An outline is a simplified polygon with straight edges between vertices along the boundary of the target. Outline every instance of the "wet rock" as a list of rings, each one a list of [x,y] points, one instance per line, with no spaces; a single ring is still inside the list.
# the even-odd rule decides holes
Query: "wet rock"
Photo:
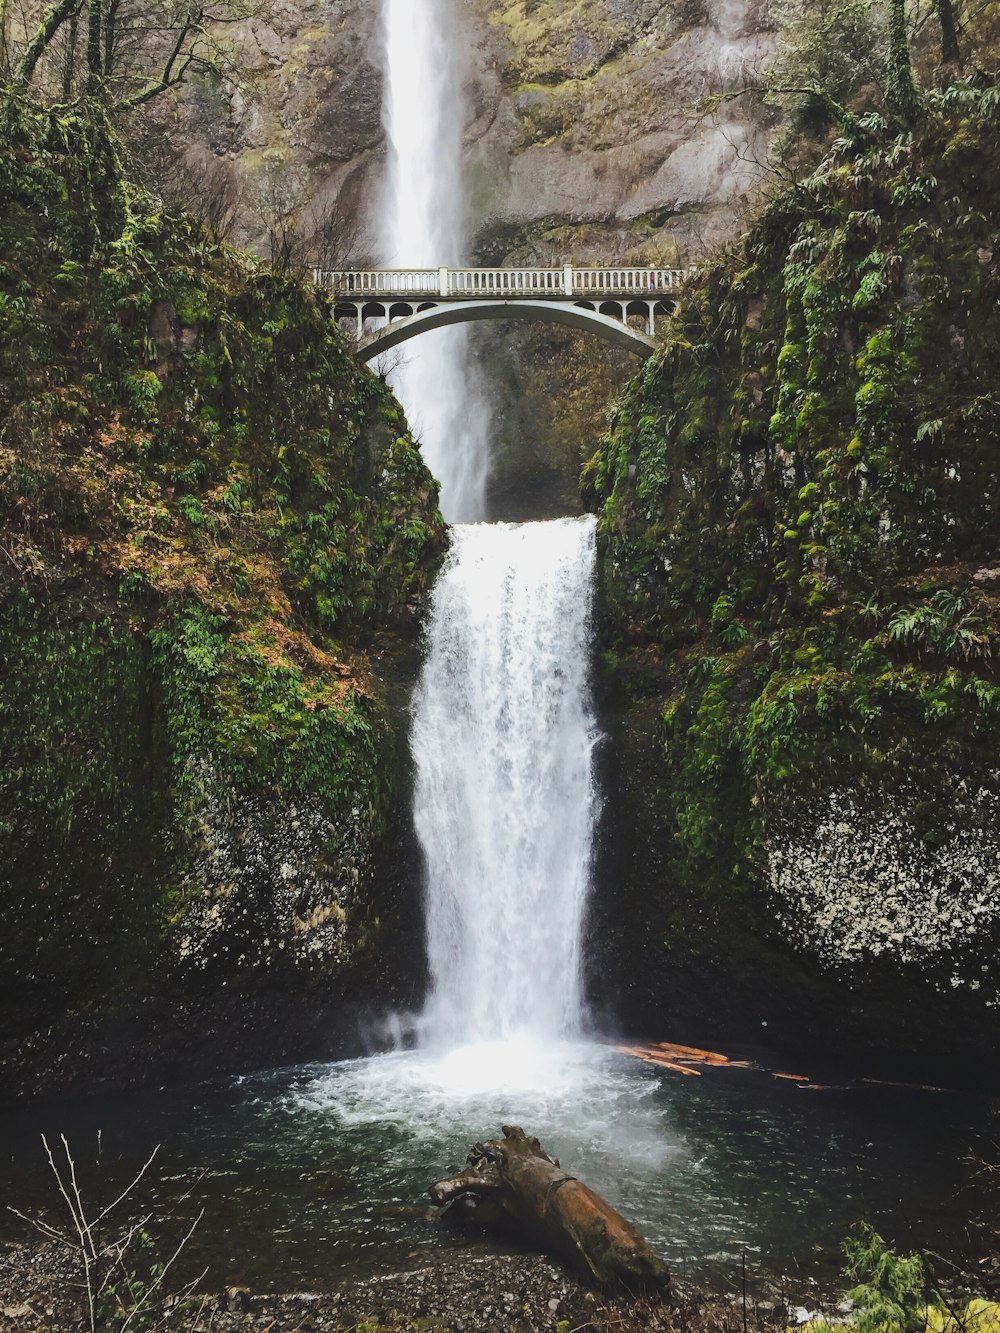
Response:
[[[234,1286],[225,1289],[220,1303],[225,1310],[231,1313],[241,1314],[246,1312],[250,1295],[250,1289],[244,1286]]]

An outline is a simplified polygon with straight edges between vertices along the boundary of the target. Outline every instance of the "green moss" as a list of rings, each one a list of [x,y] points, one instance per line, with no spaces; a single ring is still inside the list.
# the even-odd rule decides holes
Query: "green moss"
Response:
[[[0,652],[6,664],[0,696],[0,899],[4,903],[5,988],[25,988],[30,994],[55,984],[69,997],[96,981],[107,966],[112,989],[132,981],[158,943],[160,923],[153,867],[157,860],[161,810],[151,783],[155,752],[145,644],[133,626],[113,615],[93,616],[83,599],[64,603],[58,623],[51,623],[36,598],[22,588],[0,605]]]
[[[329,830],[362,827],[373,841],[385,823],[393,781],[391,726],[366,654],[373,639],[383,649],[440,558],[444,534],[435,487],[390,390],[355,361],[322,293],[225,247],[128,181],[113,130],[86,107],[55,114],[8,98],[0,110],[7,145],[0,167],[0,519],[14,574],[0,584],[0,639],[9,668],[0,677],[0,793],[6,900],[17,924],[3,987],[33,976],[86,998],[102,968],[131,985],[143,958],[163,961],[161,929],[177,915],[197,857],[204,801],[225,797],[275,811],[304,798]]]

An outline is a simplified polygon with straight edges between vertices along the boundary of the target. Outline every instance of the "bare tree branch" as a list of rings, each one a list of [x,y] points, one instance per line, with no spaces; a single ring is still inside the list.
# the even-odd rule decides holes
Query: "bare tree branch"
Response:
[[[14,77],[15,86],[25,87],[29,84],[39,61],[48,48],[59,29],[74,12],[78,12],[79,0],[60,0],[46,10],[16,69]]]
[[[245,87],[245,71],[239,67],[239,42],[227,43],[222,34],[232,25],[265,14],[268,0],[188,0],[54,0],[34,27],[22,24],[32,36],[25,38],[12,81],[23,90],[35,79],[49,95],[58,88],[64,101],[83,90],[108,102],[114,112],[128,112],[174,88],[196,73],[209,75],[225,85]],[[85,4],[87,16],[85,47],[86,81],[82,90],[76,80],[76,20]],[[9,42],[6,21],[0,27],[8,55],[18,44]],[[0,18],[5,19],[10,6],[18,0],[0,0]],[[65,47],[55,41],[65,27],[69,31]],[[38,67],[51,52],[47,77]]]
[[[131,109],[141,105],[173,86],[183,81],[188,70],[195,62],[197,58],[193,53],[189,53],[178,67],[178,62],[181,58],[184,47],[192,31],[200,20],[200,10],[197,21],[193,16],[194,11],[190,11],[189,16],[178,29],[175,42],[168,56],[159,78],[131,96],[120,100],[117,104],[117,109]]]
[[[791,84],[768,80],[762,83],[712,94],[704,99],[700,104],[700,109],[705,113],[710,113],[722,105],[749,96],[757,96],[761,98],[776,96],[804,96],[813,97],[823,105],[842,123],[846,123],[855,118],[851,112],[834,99],[830,93],[818,84],[813,83],[801,84]]]
[[[151,1244],[146,1228],[155,1215],[150,1211],[133,1221],[111,1241],[102,1244],[99,1238],[100,1223],[117,1207],[126,1201],[147,1172],[157,1154],[158,1145],[124,1190],[109,1204],[91,1216],[78,1182],[76,1166],[65,1135],[60,1136],[66,1160],[64,1166],[57,1162],[49,1142],[43,1134],[42,1143],[59,1192],[69,1213],[71,1225],[65,1230],[8,1206],[10,1212],[36,1229],[47,1240],[65,1246],[77,1256],[83,1272],[88,1327],[94,1333],[103,1324],[109,1300],[115,1303],[116,1326],[123,1332],[139,1326],[152,1331],[166,1328],[166,1316],[155,1315],[151,1308],[155,1299],[162,1299],[165,1280],[203,1218],[205,1209],[200,1210],[165,1262],[135,1266],[135,1252]],[[182,1288],[182,1296],[189,1296],[208,1270]],[[190,1197],[191,1189],[177,1202],[182,1203]]]

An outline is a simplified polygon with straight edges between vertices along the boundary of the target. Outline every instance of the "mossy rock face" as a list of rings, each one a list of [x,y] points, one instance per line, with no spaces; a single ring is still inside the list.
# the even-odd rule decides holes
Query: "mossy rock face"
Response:
[[[7,559],[0,581],[0,638],[7,667],[0,682],[0,824],[5,912],[4,992],[12,1091],[22,1068],[51,1058],[28,1029],[53,994],[100,1021],[144,998],[164,1007],[159,1041],[174,998],[322,987],[331,998],[356,988],[359,949],[371,949],[376,915],[372,872],[394,798],[400,751],[379,668],[413,637],[426,584],[445,545],[435,485],[389,390],[355,362],[325,300],[307,284],[274,274],[213,241],[183,216],[169,216],[126,179],[116,138],[96,113],[55,116],[9,101],[0,106],[9,153],[0,170],[0,522]]]
[[[71,994],[103,983],[102,970],[113,957],[116,972],[132,974],[147,964],[159,936],[159,924],[152,870],[161,818],[150,780],[155,766],[148,645],[119,620],[95,607],[80,606],[74,619],[67,604],[60,624],[45,623],[31,595],[22,589],[5,600],[0,611],[0,641],[5,667],[0,699],[2,886],[4,909],[5,992],[15,999],[20,986],[41,994],[63,987]]]
[[[702,964],[721,984],[714,1012],[720,1030],[807,1043],[808,1031],[844,1048],[897,1049],[901,1062],[932,1050],[960,1076],[995,1038],[997,742],[1000,738],[997,453],[1000,270],[994,253],[1000,194],[984,169],[995,134],[994,96],[965,86],[933,98],[919,134],[898,136],[874,115],[847,132],[810,179],[771,205],[739,248],[688,286],[670,337],[629,387],[584,480],[585,497],[598,510],[604,634],[614,724],[623,753],[645,754],[644,818],[632,865],[614,890],[607,870],[597,915],[610,913],[613,892],[631,895],[616,965],[662,979],[633,981],[632,1021],[647,1025],[713,1017],[695,973]],[[688,995],[669,976],[679,960]],[[610,814],[627,838],[628,811]]]

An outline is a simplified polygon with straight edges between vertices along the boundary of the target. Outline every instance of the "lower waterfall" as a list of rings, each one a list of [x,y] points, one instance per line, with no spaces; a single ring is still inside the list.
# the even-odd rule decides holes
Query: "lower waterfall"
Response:
[[[596,1038],[585,1018],[581,981],[581,940],[598,803],[594,769],[597,728],[589,687],[595,566],[595,521],[584,518],[539,523],[460,526],[434,588],[426,626],[426,654],[413,702],[414,816],[425,862],[426,936],[432,984],[411,1045],[401,1043],[389,1052],[291,1072],[287,1097],[268,1123],[323,1162],[346,1161],[358,1214],[323,1206],[322,1234],[350,1238],[360,1223],[362,1238],[350,1262],[378,1247],[395,1257],[402,1244],[409,1262],[440,1243],[441,1228],[407,1229],[402,1218],[429,1183],[458,1167],[476,1138],[493,1139],[504,1124],[519,1124],[629,1218],[682,1277],[719,1274],[726,1280],[763,1254],[801,1255],[802,1235],[821,1235],[831,1251],[875,1192],[886,1215],[905,1219],[932,1179],[952,1189],[954,1161],[940,1174],[941,1102],[874,1105],[871,1087],[861,1103],[824,1101],[847,1091],[803,1092],[803,1080],[777,1082],[765,1069],[723,1063],[710,1075],[642,1063],[627,1046]]]
[[[427,867],[426,926],[432,988],[422,1023],[422,1042],[440,1047],[531,1034],[535,1039],[572,1036],[581,1026],[580,937],[587,890],[596,802],[592,763],[597,731],[589,695],[590,635],[595,557],[595,522],[589,517],[532,523],[455,526],[452,549],[434,591],[427,633],[428,652],[415,700],[411,742],[416,767],[415,820]]]

